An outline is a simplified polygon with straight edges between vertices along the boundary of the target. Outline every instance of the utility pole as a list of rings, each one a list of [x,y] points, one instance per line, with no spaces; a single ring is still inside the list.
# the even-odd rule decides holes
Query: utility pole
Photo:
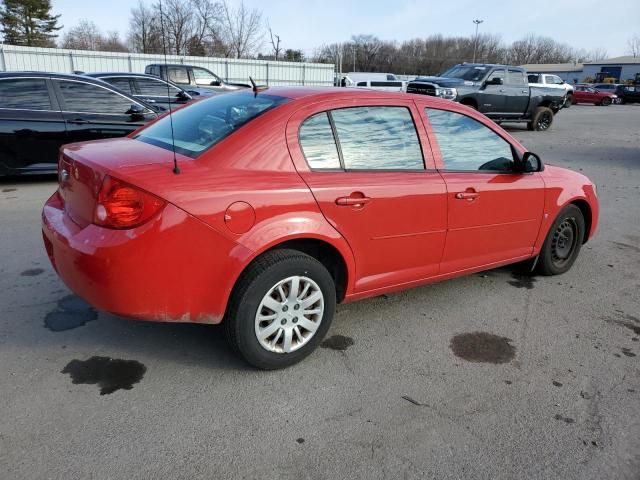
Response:
[[[356,48],[355,43],[352,48],[353,48],[353,72],[357,71],[356,70]]]
[[[473,53],[473,63],[477,62],[476,61],[476,53],[478,37],[478,30],[479,24],[483,23],[484,20],[476,19],[474,19],[473,22],[476,25],[475,30],[474,50]]]

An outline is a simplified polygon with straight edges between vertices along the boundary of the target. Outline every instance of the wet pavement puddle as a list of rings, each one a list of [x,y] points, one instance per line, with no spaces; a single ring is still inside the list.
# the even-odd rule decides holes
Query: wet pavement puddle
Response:
[[[499,364],[503,363],[507,363],[514,359],[516,350],[509,338],[499,336],[485,332],[473,332],[456,335],[452,338],[450,346],[456,356],[470,362]]]
[[[143,377],[146,371],[146,367],[140,362],[133,360],[127,360],[115,359],[108,357],[95,356],[83,361],[75,359],[67,364],[61,373],[70,375],[73,384],[97,384],[100,389],[100,395],[107,395],[121,389],[126,390],[131,390],[134,384],[138,383]]]
[[[96,320],[98,315],[95,309],[78,297],[74,295],[69,295],[58,301],[57,307],[46,315],[44,321],[45,327],[54,332],[65,331],[82,326],[91,321]]]
[[[321,343],[321,347],[340,351],[345,351],[346,349],[354,344],[354,340],[350,337],[339,335],[335,335],[326,339]]]

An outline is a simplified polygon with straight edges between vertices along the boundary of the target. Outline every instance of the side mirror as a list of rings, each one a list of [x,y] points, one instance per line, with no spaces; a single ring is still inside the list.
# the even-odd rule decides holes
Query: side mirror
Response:
[[[544,165],[542,161],[538,155],[532,152],[527,152],[522,156],[521,167],[521,171],[524,173],[530,173],[539,172],[544,170]]]
[[[495,77],[491,79],[486,81],[485,85],[503,85],[503,79],[499,77]]]
[[[176,94],[176,98],[181,101],[188,101],[192,99],[192,98],[188,93],[184,91],[181,91]]]
[[[132,103],[128,110],[124,113],[128,115],[135,116],[142,115],[144,114],[144,110],[141,106],[136,103]]]
[[[210,83],[211,86],[220,86],[221,84],[222,83],[218,80],[215,80]]]

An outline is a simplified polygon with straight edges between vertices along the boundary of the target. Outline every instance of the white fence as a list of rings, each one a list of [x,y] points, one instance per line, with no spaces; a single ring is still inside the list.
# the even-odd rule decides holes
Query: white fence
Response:
[[[127,72],[144,73],[145,66],[152,63],[165,63],[164,55],[125,53],[99,52],[50,48],[42,48],[2,45],[0,49],[0,71],[45,71],[63,73],[72,73],[76,71],[88,72]],[[334,78],[334,64],[307,63],[187,56],[168,55],[166,59],[167,63],[175,63],[201,66],[210,70],[230,82],[247,82],[250,75],[258,84],[269,85],[292,85],[333,86]]]

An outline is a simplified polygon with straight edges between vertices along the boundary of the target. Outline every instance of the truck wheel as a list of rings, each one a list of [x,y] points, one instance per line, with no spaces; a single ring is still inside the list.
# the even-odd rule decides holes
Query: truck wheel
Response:
[[[578,255],[581,247],[585,231],[585,224],[584,217],[581,211],[577,206],[572,204],[563,209],[554,222],[550,229],[540,252],[536,268],[538,272],[544,275],[556,275],[564,273],[570,269]]]
[[[607,97],[606,97],[604,98],[603,98],[600,104],[600,105],[604,106],[608,106],[611,105],[611,99]]]
[[[570,108],[570,107],[573,103],[573,99],[572,95],[567,95],[563,108]]]
[[[335,285],[332,277],[323,264],[307,254],[295,250],[283,249],[265,253],[251,264],[238,281],[233,293],[224,323],[227,337],[231,345],[249,363],[258,368],[268,370],[282,368],[295,364],[314,351],[327,332],[334,316],[336,301]]]
[[[551,109],[546,107],[537,107],[533,114],[532,121],[528,123],[532,125],[527,127],[531,130],[541,131],[545,131],[549,129],[553,123],[553,119],[554,115]]]

